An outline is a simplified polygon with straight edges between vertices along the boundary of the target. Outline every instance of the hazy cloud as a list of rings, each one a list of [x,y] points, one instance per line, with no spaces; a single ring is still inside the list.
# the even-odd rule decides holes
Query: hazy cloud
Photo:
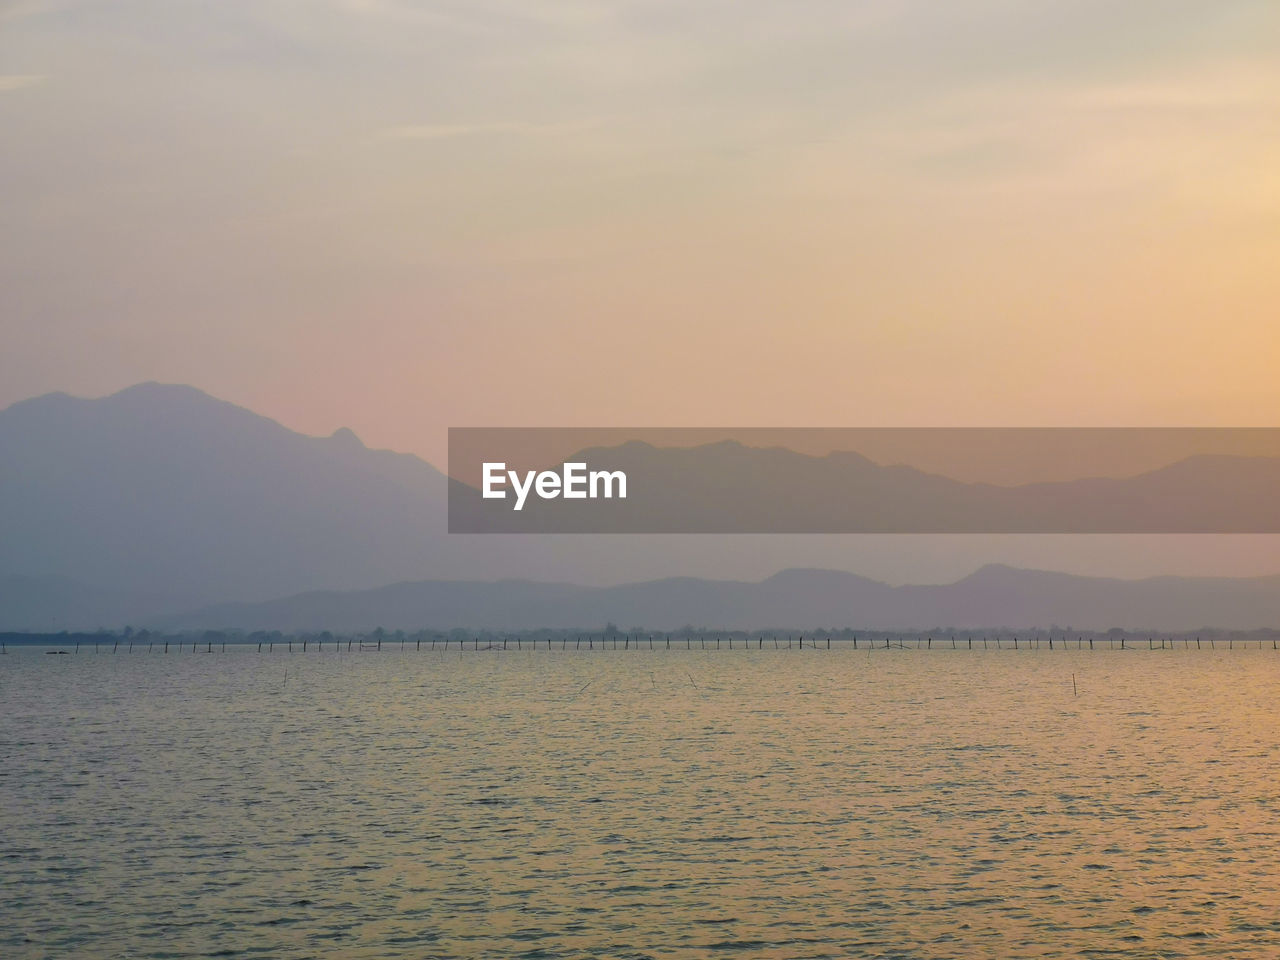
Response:
[[[515,136],[540,136],[565,134],[585,129],[589,125],[584,123],[539,123],[512,121],[502,122],[448,124],[408,124],[391,126],[381,131],[384,137],[401,140],[447,140],[477,137],[510,135]]]
[[[14,75],[6,75],[0,74],[0,92],[6,92],[43,84],[48,78],[44,75],[36,74]]]

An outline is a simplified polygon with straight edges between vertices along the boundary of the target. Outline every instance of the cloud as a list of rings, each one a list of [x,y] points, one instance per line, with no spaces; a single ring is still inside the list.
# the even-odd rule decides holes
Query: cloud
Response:
[[[398,125],[384,129],[381,134],[389,139],[406,140],[449,140],[495,136],[544,136],[557,135],[583,130],[588,125],[583,123],[537,123],[521,121],[445,124],[418,124]]]
[[[0,93],[7,92],[44,83],[48,79],[46,75],[33,74],[19,75],[6,75],[0,74]]]

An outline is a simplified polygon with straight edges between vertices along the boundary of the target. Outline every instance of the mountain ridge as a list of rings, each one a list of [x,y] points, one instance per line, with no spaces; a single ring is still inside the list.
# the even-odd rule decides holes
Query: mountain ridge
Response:
[[[935,628],[1044,628],[1060,623],[1094,631],[1125,629],[1187,630],[1196,628],[1253,629],[1280,625],[1280,575],[1245,578],[1161,576],[1124,580],[989,564],[951,583],[892,585],[843,571],[788,569],[756,582],[673,577],[607,587],[516,581],[425,581],[400,583],[369,591],[304,594],[259,604],[222,604],[158,622],[165,628],[316,630],[421,629],[599,629],[609,622],[662,631],[695,628],[746,629],[794,628],[920,630]]]
[[[228,603],[267,603],[315,590],[348,593],[378,589],[387,584],[447,581],[613,584],[638,615],[652,616],[642,600],[664,590],[691,615],[711,621],[750,607],[752,596],[773,591],[800,616],[802,595],[838,616],[827,595],[841,590],[871,599],[891,588],[868,577],[844,572],[867,564],[885,541],[832,537],[577,537],[465,536],[446,533],[448,477],[415,455],[369,448],[347,427],[317,438],[187,385],[148,382],[97,399],[55,393],[20,401],[0,411],[0,627],[92,627],[156,621]],[[796,454],[781,446],[768,453],[728,440],[715,449],[742,462],[792,462]],[[906,468],[881,467],[849,451],[833,460],[857,464],[890,487]],[[971,618],[994,609],[976,601],[958,611]],[[669,572],[689,575],[656,588],[655,574]],[[945,538],[913,542],[912,552],[941,545]],[[558,616],[547,600],[528,615]],[[605,613],[598,596],[579,616]],[[494,597],[497,607],[514,611],[517,599]],[[1271,610],[1264,602],[1246,598],[1248,610]],[[1037,611],[1012,605],[1009,612],[1029,616]],[[708,476],[703,484],[714,493],[716,477]],[[827,572],[798,575],[804,567]]]

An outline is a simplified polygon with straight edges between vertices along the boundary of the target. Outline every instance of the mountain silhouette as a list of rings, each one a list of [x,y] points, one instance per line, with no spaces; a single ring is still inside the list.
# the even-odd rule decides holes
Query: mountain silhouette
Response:
[[[148,383],[94,401],[54,394],[19,403],[0,413],[0,573],[70,580],[128,596],[151,595],[171,607],[231,598],[265,598],[323,585],[344,588],[373,585],[433,570],[431,542],[442,538],[446,480],[436,469],[412,456],[369,450],[348,430],[326,438],[305,437],[261,416],[188,387]]]
[[[770,570],[803,563],[857,568],[878,548],[875,539],[793,537],[469,536],[446,533],[448,479],[415,456],[368,449],[351,430],[342,429],[327,437],[310,437],[188,386],[141,384],[104,398],[81,399],[53,393],[0,410],[0,629],[84,629],[150,622],[218,604],[272,602],[308,591],[329,591],[343,610],[347,594],[400,583],[471,581],[493,607],[536,615],[537,609],[518,605],[549,590],[546,581],[635,583],[576,612],[547,607],[547,614],[627,621],[626,609],[610,614],[612,597],[636,596],[634,611],[646,623],[652,609],[640,600],[653,590],[688,622],[735,622],[736,610],[770,612],[740,604],[771,595],[745,582]],[[888,487],[943,493],[956,482],[903,468],[879,467],[854,453],[809,459],[785,450],[763,450],[722,443],[715,450],[657,451],[673,473],[690,459],[712,457],[754,472],[761,490],[799,475],[812,477],[814,489],[794,496],[804,508],[820,502],[831,471],[861,474],[864,490]],[[810,573],[799,593],[779,591],[776,617],[761,622],[805,622],[805,609],[841,613]],[[1212,460],[1192,460],[1157,472],[1176,490],[1191,473],[1219,470]],[[694,522],[694,505],[716,492],[709,467],[689,489],[684,518]],[[887,588],[843,574],[830,573],[851,597]],[[541,581],[507,598],[492,591],[492,582],[512,578]],[[653,577],[676,572],[742,578],[741,582],[697,580],[653,581]],[[456,584],[440,587],[439,610],[447,611],[467,595]],[[655,449],[631,443],[617,453],[638,463],[655,458]],[[1258,609],[1246,590],[1239,616],[1252,622]],[[953,549],[941,538],[916,541],[913,549]],[[405,622],[435,622],[445,617],[427,618],[415,607]],[[1053,547],[1055,560],[1075,547],[1061,543]],[[930,614],[920,622],[945,623],[947,617]],[[567,596],[587,587],[555,587]],[[1273,490],[1264,471],[1257,482]],[[794,599],[812,592],[811,604]]]
[[[610,622],[660,631],[678,630],[686,626],[726,629],[810,629],[925,630],[933,628],[1046,628],[1057,623],[1095,632],[1115,627],[1128,629],[1186,630],[1208,625],[1230,629],[1250,629],[1280,624],[1280,577],[1239,579],[1163,577],[1135,580],[1086,577],[992,565],[951,584],[892,586],[849,573],[807,569],[787,570],[759,582],[675,578],[600,588],[522,581],[472,582],[442,581],[410,582],[359,592],[312,592],[264,603],[221,605],[170,618],[162,625],[183,629],[228,628],[281,630],[472,629],[514,630],[540,628],[598,630]]]

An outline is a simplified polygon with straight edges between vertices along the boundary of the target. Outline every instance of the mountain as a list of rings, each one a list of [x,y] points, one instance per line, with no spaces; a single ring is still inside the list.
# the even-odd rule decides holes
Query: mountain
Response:
[[[1198,455],[1127,478],[1087,477],[1009,486],[959,481],[906,466],[883,466],[849,450],[815,457],[780,447],[761,448],[725,441],[690,447],[659,447],[633,440],[617,446],[582,450],[569,459],[593,470],[620,471],[627,477],[627,499],[574,500],[528,498],[518,513],[510,500],[482,498],[478,490],[454,481],[449,505],[451,530],[503,532],[734,533],[1280,533],[1280,457]]]
[[[260,599],[320,586],[354,588],[414,576],[447,574],[449,567],[432,563],[431,542],[443,538],[446,480],[437,470],[415,457],[368,449],[348,430],[323,439],[299,435],[273,421],[184,386],[143,384],[95,401],[54,394],[19,403],[0,413],[0,573],[76,581],[121,597],[147,596],[171,609],[230,598]]]
[[[1117,538],[930,538],[746,535],[469,536],[446,533],[448,479],[417,457],[369,449],[348,429],[323,437],[309,437],[190,387],[150,383],[92,400],[51,393],[0,410],[0,629],[90,629],[152,622],[216,604],[272,601],[312,590],[345,594],[391,583],[466,580],[485,584],[509,578],[589,584],[633,583],[617,595],[634,597],[635,623],[648,620],[650,593],[671,604],[671,622],[708,622],[737,615],[743,595],[765,596],[748,582],[791,566],[873,570],[898,579],[946,578],[996,557],[1024,567],[1065,564],[1087,569],[1127,552],[1123,568],[1150,569],[1177,539],[1123,543]],[[880,484],[914,489],[914,470],[877,466],[852,453],[823,458],[725,444],[714,450],[658,452],[670,471],[693,465],[707,496],[713,495],[719,469],[732,466],[768,485],[799,475],[817,478],[855,471]],[[624,622],[627,609],[593,593],[597,607],[548,607],[546,614]],[[654,448],[626,444],[617,455],[651,461]],[[817,490],[791,494],[805,509],[822,502]],[[719,579],[713,591],[704,580],[654,581],[678,573]],[[1196,562],[1201,547],[1183,543],[1177,562]],[[808,608],[781,607],[774,622],[784,622]],[[495,611],[517,601],[489,595]],[[956,482],[920,475],[941,489]],[[709,592],[718,592],[719,606],[707,606]],[[1169,475],[1198,465],[1168,467]],[[404,622],[421,619],[415,608]]]
[[[731,629],[803,629],[927,630],[933,628],[1043,628],[1062,624],[1099,632],[1113,627],[1173,631],[1209,626],[1227,629],[1248,629],[1280,625],[1280,577],[1242,579],[1164,577],[1136,580],[1085,577],[992,565],[951,584],[893,586],[839,571],[801,569],[784,571],[760,582],[672,578],[612,587],[588,587],[524,581],[473,582],[435,581],[398,584],[369,591],[307,593],[266,603],[219,605],[168,619],[157,625],[184,629],[229,628],[279,630],[472,629],[513,630],[540,628],[600,630],[607,622],[659,631],[676,631],[686,626]]]

